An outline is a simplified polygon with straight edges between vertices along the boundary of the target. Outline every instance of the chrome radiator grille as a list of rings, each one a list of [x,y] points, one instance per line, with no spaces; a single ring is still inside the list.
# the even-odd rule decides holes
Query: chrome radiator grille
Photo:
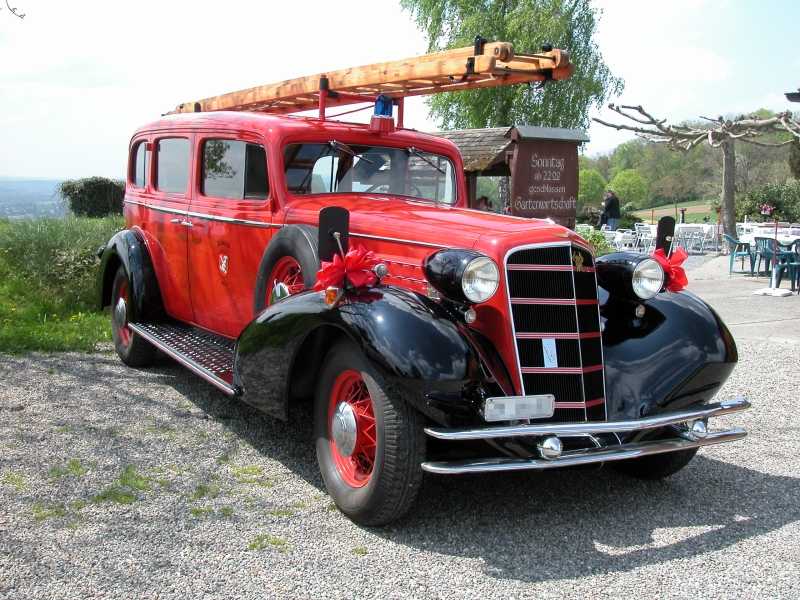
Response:
[[[604,376],[597,288],[593,257],[587,250],[569,243],[536,245],[512,250],[506,258],[506,279],[518,361],[524,394],[554,394],[556,402],[552,421],[593,421],[606,419]]]

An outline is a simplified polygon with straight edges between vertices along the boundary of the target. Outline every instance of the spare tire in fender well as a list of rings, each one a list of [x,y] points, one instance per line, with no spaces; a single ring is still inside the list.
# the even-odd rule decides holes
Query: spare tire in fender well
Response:
[[[258,314],[266,308],[268,292],[270,283],[268,279],[273,268],[279,259],[286,256],[293,256],[300,263],[304,284],[307,289],[312,287],[316,281],[316,275],[319,268],[318,235],[316,227],[305,225],[289,225],[281,228],[273,237],[265,250],[260,263],[254,291],[254,315]]]

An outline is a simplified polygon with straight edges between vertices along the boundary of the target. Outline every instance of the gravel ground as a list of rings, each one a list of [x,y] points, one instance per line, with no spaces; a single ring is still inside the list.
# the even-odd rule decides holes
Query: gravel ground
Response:
[[[689,467],[668,481],[651,483],[626,479],[609,470],[455,478],[428,477],[414,514],[389,528],[373,530],[355,526],[334,509],[318,475],[307,415],[299,415],[286,425],[227,398],[170,362],[149,370],[126,369],[113,354],[0,356],[0,598],[34,598],[493,597],[800,597],[800,417],[788,389],[796,390],[799,343],[748,340],[739,344],[742,361],[720,396],[748,395],[756,409],[724,418],[727,424],[744,425],[752,435],[742,442],[702,450]]]

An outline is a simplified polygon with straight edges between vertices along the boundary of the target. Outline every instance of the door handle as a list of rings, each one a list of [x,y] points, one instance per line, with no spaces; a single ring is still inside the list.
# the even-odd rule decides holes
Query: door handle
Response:
[[[171,218],[169,222],[173,224],[176,224],[181,223],[182,219],[178,218]]]
[[[180,224],[183,226],[188,227],[193,227],[193,223],[190,221],[186,220],[182,220]]]
[[[179,224],[186,227],[193,227],[193,223],[192,222],[182,218],[172,218],[171,220],[170,218],[170,223],[175,224]]]

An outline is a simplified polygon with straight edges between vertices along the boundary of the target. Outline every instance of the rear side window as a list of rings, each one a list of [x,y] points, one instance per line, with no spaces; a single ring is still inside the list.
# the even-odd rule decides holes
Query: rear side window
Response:
[[[189,140],[184,138],[167,138],[158,141],[158,147],[156,177],[156,188],[164,192],[185,194],[187,189],[189,166]]]
[[[205,196],[234,199],[265,199],[268,194],[267,168],[265,150],[259,145],[235,140],[214,139],[203,142],[203,160],[202,191]]]
[[[134,186],[140,188],[146,187],[150,158],[150,152],[147,148],[147,143],[143,141],[137,144],[133,152],[131,168],[131,179]]]

